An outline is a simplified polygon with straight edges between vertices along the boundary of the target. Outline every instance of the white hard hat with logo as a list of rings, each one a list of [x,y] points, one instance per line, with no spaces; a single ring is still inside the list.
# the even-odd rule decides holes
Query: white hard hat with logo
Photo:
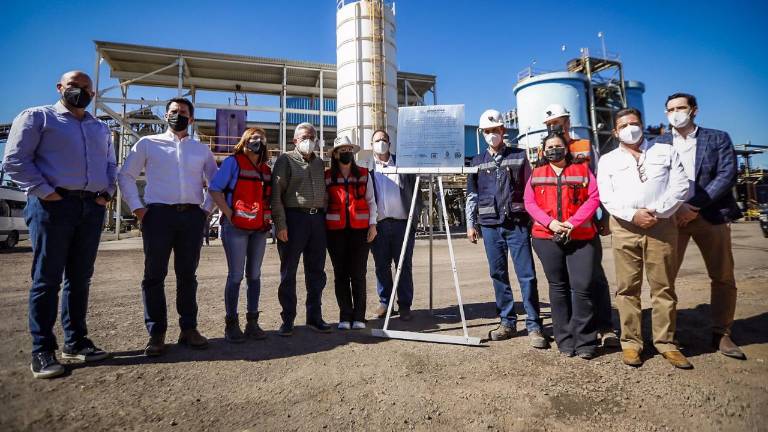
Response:
[[[488,109],[481,114],[479,121],[479,129],[487,129],[494,128],[500,126],[504,126],[502,115],[499,111],[492,109]]]
[[[548,122],[555,119],[562,117],[566,117],[570,116],[569,111],[563,106],[559,104],[552,104],[547,106],[545,110],[545,116],[544,123]]]
[[[333,151],[341,147],[351,147],[353,152],[357,153],[360,149],[359,145],[353,144],[348,136],[344,135],[340,135],[335,139],[334,144]]]

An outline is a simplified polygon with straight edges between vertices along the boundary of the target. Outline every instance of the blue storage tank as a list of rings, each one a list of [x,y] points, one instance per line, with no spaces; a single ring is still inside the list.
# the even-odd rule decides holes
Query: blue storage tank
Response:
[[[298,97],[290,97],[286,99],[286,108],[319,110],[320,98]],[[320,119],[319,115],[292,113],[286,113],[286,120],[288,124],[298,124],[304,122],[309,122],[315,125],[319,125]],[[336,112],[336,99],[324,98],[324,111]],[[323,118],[324,122],[324,126],[335,127],[337,123],[335,115],[328,115]]]
[[[638,109],[642,115],[644,124],[646,124],[646,118],[644,108],[643,96],[645,89],[645,84],[639,81],[629,80],[631,81],[625,81],[625,86],[627,101],[627,106]]]

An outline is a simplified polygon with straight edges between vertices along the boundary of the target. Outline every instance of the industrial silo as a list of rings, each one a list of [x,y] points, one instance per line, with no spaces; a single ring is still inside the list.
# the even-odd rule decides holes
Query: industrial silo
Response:
[[[643,122],[646,122],[644,107],[643,96],[645,90],[645,86],[643,82],[631,80],[629,81],[625,81],[625,88],[626,92],[627,106],[638,109],[641,113],[643,118]]]
[[[587,95],[587,79],[582,73],[564,72],[553,72],[525,78],[516,85],[513,90],[516,97],[517,117],[519,130],[518,145],[525,148],[537,147],[546,132],[546,127],[543,122],[546,116],[545,111],[546,107],[551,104],[562,104],[570,113],[571,137],[589,139],[590,135],[589,119],[587,109],[588,104]]]
[[[337,0],[337,135],[347,135],[365,150],[370,150],[372,132],[376,129],[387,129],[394,147],[396,143],[397,111],[397,73],[395,31],[395,3],[382,0],[365,0],[353,1]]]

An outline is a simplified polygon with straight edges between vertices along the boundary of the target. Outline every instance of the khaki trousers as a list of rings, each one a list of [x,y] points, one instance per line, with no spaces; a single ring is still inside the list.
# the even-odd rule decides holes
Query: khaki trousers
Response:
[[[684,259],[685,252],[690,238],[693,238],[701,253],[711,282],[711,305],[712,331],[717,334],[729,335],[734,318],[737,294],[734,272],[734,261],[732,252],[730,223],[714,225],[699,216],[684,227],[679,229],[677,248],[677,265],[675,271],[676,276]]]
[[[676,272],[678,231],[671,219],[659,219],[658,223],[649,229],[643,229],[629,222],[618,219],[612,216],[610,220],[617,286],[616,303],[620,318],[622,348],[643,349],[642,324],[641,290],[644,268],[646,272],[651,294],[653,344],[657,351],[661,353],[677,349],[675,342],[676,310],[677,298],[674,287],[674,277]]]

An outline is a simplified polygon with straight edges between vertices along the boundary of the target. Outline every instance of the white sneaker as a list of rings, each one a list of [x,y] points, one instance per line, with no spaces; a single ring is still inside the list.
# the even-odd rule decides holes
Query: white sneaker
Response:
[[[364,322],[358,321],[354,321],[352,324],[352,329],[361,330],[359,329],[364,329],[366,328],[366,324]]]
[[[341,321],[340,323],[339,321],[338,328],[340,330],[349,330],[351,329],[351,325],[349,321]]]

